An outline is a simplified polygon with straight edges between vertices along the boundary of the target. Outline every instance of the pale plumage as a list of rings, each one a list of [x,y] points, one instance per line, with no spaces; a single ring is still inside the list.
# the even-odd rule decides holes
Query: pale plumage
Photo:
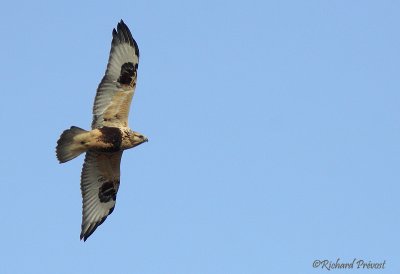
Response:
[[[117,26],[117,30],[113,29],[113,37],[109,60],[105,74],[97,90],[93,110],[93,117],[92,128],[96,128],[104,126],[108,126],[127,127],[128,117],[131,100],[136,86],[137,73],[139,58],[139,49],[129,30],[122,20]],[[125,73],[123,76],[121,69]]]
[[[65,130],[58,141],[56,151],[58,160],[62,163],[66,162],[86,151],[86,154],[81,176],[81,189],[83,201],[82,226],[80,238],[86,240],[107,217],[114,209],[120,181],[120,164],[123,150],[132,148],[148,140],[145,136],[137,132],[132,131],[128,126],[128,118],[131,101],[135,91],[139,58],[139,49],[128,28],[122,20],[117,26],[117,30],[113,30],[113,38],[106,72],[98,87],[93,108],[93,115],[92,130],[88,131],[75,127]]]

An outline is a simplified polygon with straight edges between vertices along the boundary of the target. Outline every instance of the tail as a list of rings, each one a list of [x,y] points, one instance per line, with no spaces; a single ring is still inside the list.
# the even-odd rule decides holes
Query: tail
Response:
[[[86,151],[86,148],[78,141],[73,138],[88,131],[82,129],[78,127],[72,126],[71,128],[66,130],[61,134],[60,138],[57,142],[56,153],[57,158],[60,163],[64,163],[78,156],[82,153]]]

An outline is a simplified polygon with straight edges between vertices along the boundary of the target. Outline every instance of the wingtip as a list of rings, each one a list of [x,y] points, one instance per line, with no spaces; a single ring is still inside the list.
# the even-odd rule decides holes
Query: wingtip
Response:
[[[129,33],[131,37],[132,36],[128,26],[125,23],[122,19],[121,19],[119,23],[117,25],[117,29],[119,34],[121,31],[124,36],[127,35],[129,36]],[[127,36],[126,38],[128,38]]]
[[[80,235],[80,240],[82,241],[83,240],[85,242],[87,238],[87,234],[86,236],[82,227],[82,229]]]
[[[80,240],[86,242],[86,241],[89,237],[94,231],[91,232],[87,230],[85,232],[83,228],[82,228],[80,236]]]
[[[83,238],[84,242],[96,231],[96,230],[100,225],[104,223],[108,216],[109,215],[113,212],[114,208],[113,206],[109,211],[110,212],[99,221],[94,223],[92,223],[88,226],[82,225],[82,227],[80,237],[81,241]]]
[[[139,57],[139,48],[136,41],[135,41],[129,28],[122,19],[121,19],[119,23],[118,22],[116,30],[114,27],[112,34],[114,39],[113,38],[113,43],[118,41],[120,43],[128,43],[132,46],[134,47],[136,55]]]
[[[80,240],[86,242],[86,241],[91,235],[94,231],[93,231],[89,233],[88,232],[84,233],[83,230],[80,235]]]
[[[122,18],[118,24],[118,25],[122,26],[127,27],[127,26],[123,20]]]
[[[83,240],[85,243],[87,239],[91,236],[95,229],[91,229],[91,226],[87,227],[86,227],[82,225],[81,228],[80,240]]]

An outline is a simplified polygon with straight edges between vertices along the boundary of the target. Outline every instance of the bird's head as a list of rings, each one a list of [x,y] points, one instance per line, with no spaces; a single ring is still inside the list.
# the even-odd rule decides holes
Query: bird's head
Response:
[[[130,138],[131,144],[132,142],[133,147],[137,146],[145,142],[148,142],[148,138],[142,134],[138,132],[132,131],[131,130]]]

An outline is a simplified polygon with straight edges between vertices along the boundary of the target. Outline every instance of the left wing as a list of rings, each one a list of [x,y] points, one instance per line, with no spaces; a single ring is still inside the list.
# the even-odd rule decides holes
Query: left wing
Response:
[[[93,115],[92,128],[99,128],[104,126],[115,127],[126,127],[128,123],[128,118],[130,106],[136,85],[137,73],[139,58],[139,48],[130,31],[126,24],[121,20],[117,26],[117,30],[114,29],[112,34],[113,36],[107,68],[104,76],[98,87],[93,108]]]
[[[101,153],[89,150],[86,154],[81,176],[81,189],[83,201],[82,224],[80,239],[86,241],[87,239],[96,229],[100,225],[106,220],[107,216],[113,212],[115,206],[117,193],[119,188],[120,180],[120,165],[122,154],[122,152],[108,153]]]

